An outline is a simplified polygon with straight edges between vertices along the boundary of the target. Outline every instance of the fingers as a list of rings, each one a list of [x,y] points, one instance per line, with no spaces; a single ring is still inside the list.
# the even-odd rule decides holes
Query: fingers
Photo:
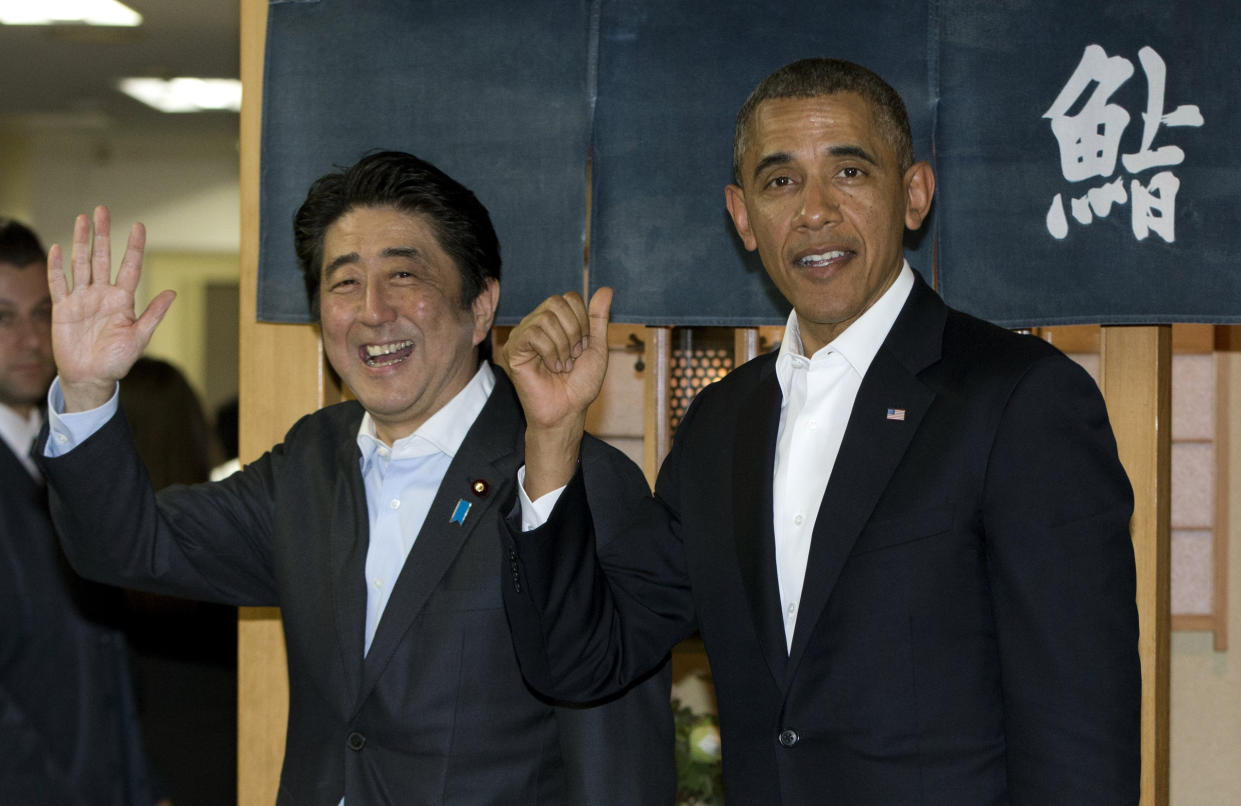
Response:
[[[57,244],[53,244],[49,251],[47,265],[49,292],[54,305],[60,303],[68,294],[67,282],[63,269],[63,260],[61,247]]]
[[[90,284],[91,236],[90,220],[84,215],[79,215],[75,218],[71,261],[74,289],[82,288]]]
[[[176,297],[176,293],[171,290],[165,290],[156,296],[148,305],[135,324],[142,336],[144,347],[148,344],[154,332]]]
[[[126,249],[116,280],[118,286],[132,293],[136,291],[141,275],[141,270],[145,244],[145,227],[140,223],[134,223],[131,228],[128,239]]]
[[[92,241],[92,220],[85,215],[78,215],[75,220],[71,260],[73,289],[83,288],[93,283],[106,285],[111,283],[110,215],[107,207],[100,205],[93,212],[94,237]],[[115,282],[118,286],[132,293],[136,291],[140,278],[146,238],[145,227],[139,222],[131,227],[121,265]],[[56,277],[60,278],[61,299],[69,293],[62,267],[53,273],[52,251],[49,251],[49,284],[55,302]],[[56,253],[56,263],[58,267],[63,260],[58,244],[51,247]]]
[[[589,323],[585,304],[576,292],[550,297],[526,318],[512,340],[514,349],[508,352],[511,358],[516,353],[539,358],[547,368],[557,373],[571,370],[574,359],[582,354],[589,331]]]
[[[110,217],[106,206],[99,205],[94,209],[94,244],[90,263],[91,271],[91,283],[110,284],[111,277]]]
[[[607,347],[607,331],[610,315],[610,308],[613,296],[613,290],[606,286],[601,286],[591,297],[589,308],[589,338],[596,348],[606,351]]]

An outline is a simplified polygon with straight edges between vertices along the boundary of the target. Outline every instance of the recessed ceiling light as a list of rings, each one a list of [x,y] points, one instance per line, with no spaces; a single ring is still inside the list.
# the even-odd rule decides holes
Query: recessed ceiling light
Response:
[[[77,24],[126,27],[140,26],[143,18],[140,14],[116,0],[40,0],[36,2],[29,0],[0,0],[0,23],[12,25],[54,25]]]
[[[127,95],[162,112],[175,113],[210,111],[229,111],[236,112],[240,110],[242,90],[241,83],[238,79],[178,77],[170,79],[146,78],[124,78],[118,84],[118,88]]]

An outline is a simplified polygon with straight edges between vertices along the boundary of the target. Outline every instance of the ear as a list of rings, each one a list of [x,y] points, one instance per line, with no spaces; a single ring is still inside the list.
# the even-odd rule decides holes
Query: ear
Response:
[[[494,278],[487,278],[484,287],[471,304],[474,323],[473,342],[476,346],[489,337],[494,322],[500,294],[500,282]]]
[[[754,251],[758,245],[750,227],[743,189],[739,185],[730,184],[725,187],[726,197],[726,205],[735,227],[747,251]]]
[[[905,226],[911,230],[919,229],[930,210],[935,188],[935,176],[928,162],[917,162],[906,171],[904,178],[907,203],[905,217]]]

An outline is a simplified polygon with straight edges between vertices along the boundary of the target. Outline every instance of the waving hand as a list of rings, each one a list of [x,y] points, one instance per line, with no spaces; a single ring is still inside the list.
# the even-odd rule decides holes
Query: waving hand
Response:
[[[135,315],[135,290],[139,284],[146,232],[141,224],[132,225],[125,252],[114,282],[111,276],[110,225],[108,210],[103,206],[94,209],[94,237],[92,246],[91,220],[80,214],[75,221],[71,262],[72,290],[64,272],[60,245],[52,245],[48,258],[48,280],[53,305],[52,326],[53,350],[68,413],[102,406],[112,396],[116,384],[142,354],[176,294],[168,289],[152,300],[140,317]]]

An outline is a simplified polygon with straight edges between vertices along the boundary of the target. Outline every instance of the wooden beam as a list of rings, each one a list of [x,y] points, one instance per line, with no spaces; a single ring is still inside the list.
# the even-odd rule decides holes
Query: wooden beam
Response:
[[[740,327],[734,331],[734,360],[733,367],[737,368],[756,357],[759,353],[759,329],[755,327]]]
[[[308,325],[276,325],[256,322],[259,233],[259,175],[262,81],[268,0],[241,0],[241,72],[244,96],[240,134],[241,256],[240,267],[240,458],[250,462],[282,439],[286,430],[299,417],[341,397],[338,385],[326,366],[316,328]],[[284,744],[288,705],[286,662],[282,628],[277,608],[240,608],[238,630],[238,806],[269,806],[276,801]]]
[[[1229,427],[1230,397],[1229,393],[1230,381],[1228,346],[1228,332],[1231,328],[1215,327],[1213,348],[1218,350],[1214,356],[1216,374],[1215,379],[1214,439],[1215,465],[1214,523],[1212,532],[1213,582],[1212,600],[1214,645],[1215,652],[1225,652],[1227,648],[1227,628],[1228,616],[1227,595],[1229,572],[1228,561],[1230,484],[1229,465],[1230,431]]]
[[[1142,741],[1141,806],[1167,806],[1169,795],[1170,613],[1170,538],[1171,366],[1172,342],[1170,325],[1148,326],[1106,326],[1101,331],[1101,384],[1117,439],[1120,457],[1135,491],[1135,506],[1132,527],[1137,573],[1137,603],[1140,629],[1139,646],[1142,669]]]
[[[649,485],[653,488],[662,461],[669,451],[671,442],[669,389],[670,385],[671,327],[647,327],[646,332],[644,361],[646,366],[645,383],[644,439],[643,468]]]

